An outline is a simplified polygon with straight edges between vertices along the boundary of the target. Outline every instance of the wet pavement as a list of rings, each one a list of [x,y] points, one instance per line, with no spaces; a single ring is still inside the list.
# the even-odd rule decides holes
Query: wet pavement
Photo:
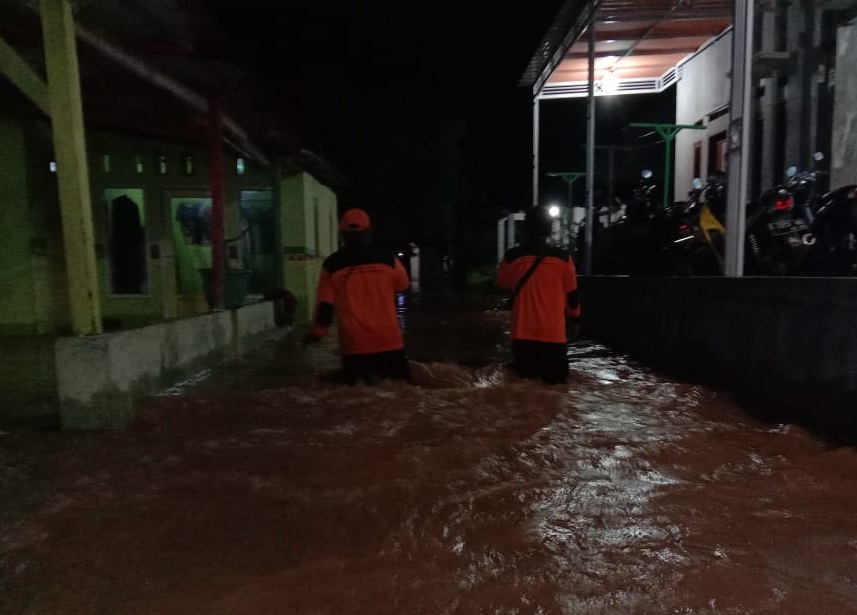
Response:
[[[857,613],[857,520],[852,509],[857,486],[857,454],[852,446],[831,443],[798,426],[760,420],[724,393],[670,379],[592,342],[578,342],[570,348],[571,382],[562,387],[518,380],[507,372],[506,313],[449,303],[410,310],[405,323],[417,386],[388,383],[375,387],[341,387],[331,377],[337,363],[331,342],[302,353],[291,338],[269,343],[235,368],[214,370],[195,382],[141,402],[134,429],[121,433],[7,432],[0,434],[0,614],[373,614],[760,614]]]

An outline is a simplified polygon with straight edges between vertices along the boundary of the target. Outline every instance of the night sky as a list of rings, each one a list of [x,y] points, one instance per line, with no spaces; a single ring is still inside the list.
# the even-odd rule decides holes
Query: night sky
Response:
[[[461,164],[469,186],[467,206],[485,212],[478,225],[494,219],[503,211],[523,209],[531,204],[531,91],[517,84],[533,53],[562,4],[562,0],[511,0],[495,3],[440,0],[423,3],[393,3],[375,0],[316,0],[276,14],[267,0],[245,0],[240,3],[206,0],[207,7],[228,35],[247,50],[245,60],[263,85],[276,112],[294,126],[310,146],[333,161],[352,179],[366,176],[366,159],[389,157],[391,128],[378,119],[396,113],[418,123],[424,119],[434,127],[459,126]],[[549,103],[543,116],[543,169],[582,165],[585,139],[585,101]],[[628,121],[645,121],[665,105],[654,101],[628,102],[605,103],[604,109],[618,111],[617,118],[598,125],[605,139],[627,138],[613,129]],[[406,213],[390,219],[413,235]],[[544,184],[548,194],[557,187],[552,179]]]

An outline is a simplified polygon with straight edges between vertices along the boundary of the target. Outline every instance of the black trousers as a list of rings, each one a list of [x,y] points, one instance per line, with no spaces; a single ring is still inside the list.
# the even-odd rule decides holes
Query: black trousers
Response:
[[[540,379],[549,384],[565,384],[569,374],[566,343],[553,343],[525,340],[512,340],[513,370],[522,378]]]
[[[356,385],[361,381],[366,384],[374,384],[383,379],[411,381],[409,365],[404,349],[377,353],[342,355],[343,374],[347,382],[352,385]]]

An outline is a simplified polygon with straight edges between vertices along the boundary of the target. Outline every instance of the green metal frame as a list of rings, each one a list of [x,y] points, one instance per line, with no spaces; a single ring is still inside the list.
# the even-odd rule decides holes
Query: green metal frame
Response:
[[[631,127],[651,128],[655,130],[664,141],[665,145],[665,161],[664,180],[662,188],[664,209],[668,207],[667,196],[668,196],[667,183],[670,179],[670,175],[672,170],[672,145],[678,133],[685,129],[696,130],[704,130],[705,126],[693,125],[658,123],[635,122],[630,124]]]
[[[564,180],[568,184],[569,194],[569,209],[573,208],[573,201],[572,190],[574,182],[578,179],[586,176],[586,172],[553,172],[544,174],[548,177],[558,177]]]

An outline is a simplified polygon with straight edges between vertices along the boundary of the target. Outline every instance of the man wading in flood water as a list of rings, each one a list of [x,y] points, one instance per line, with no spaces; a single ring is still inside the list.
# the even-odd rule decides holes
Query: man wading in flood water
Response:
[[[317,302],[311,329],[304,338],[304,345],[316,343],[327,334],[335,316],[338,320],[339,342],[344,376],[351,385],[361,381],[370,384],[384,378],[410,381],[410,371],[396,309],[396,295],[409,287],[409,279],[403,265],[395,255],[370,243],[370,218],[362,209],[350,209],[343,214],[339,226],[344,246],[328,257],[323,263],[317,290]]]
[[[567,320],[571,320],[572,330],[576,332],[580,311],[575,265],[566,251],[548,245],[547,240],[552,230],[553,222],[546,207],[537,206],[530,209],[525,216],[526,242],[506,252],[499,266],[497,277],[498,286],[513,293],[511,336],[512,344],[513,368],[520,377],[541,379],[550,384],[566,383],[568,375],[567,346],[568,339]]]

